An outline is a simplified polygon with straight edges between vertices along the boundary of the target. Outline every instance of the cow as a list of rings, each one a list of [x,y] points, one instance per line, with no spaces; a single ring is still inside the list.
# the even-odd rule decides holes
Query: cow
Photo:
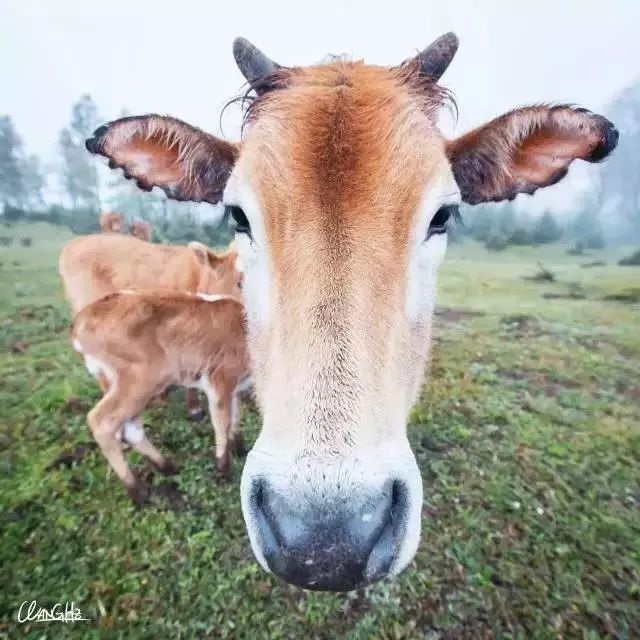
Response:
[[[576,106],[539,104],[515,109],[459,137],[446,140],[437,125],[441,108],[451,103],[451,94],[437,83],[459,47],[452,32],[396,67],[382,67],[338,58],[310,67],[282,67],[241,37],[234,42],[234,58],[249,84],[242,144],[225,141],[174,118],[155,115],[122,118],[99,127],[85,143],[90,152],[104,156],[145,191],[160,186],[171,199],[222,203],[235,225],[236,246],[244,273],[243,288],[252,374],[263,426],[243,470],[240,499],[252,548],[262,568],[306,589],[345,591],[400,573],[411,562],[419,543],[424,487],[405,429],[409,411],[418,394],[429,354],[437,270],[447,246],[447,227],[460,205],[507,200],[560,182],[574,160],[601,161],[616,147],[619,132],[606,118]]]
[[[137,221],[130,224],[128,228],[130,234],[135,237],[146,242],[150,242],[152,238],[152,228],[150,223],[145,221]]]
[[[121,440],[125,441],[147,458],[163,473],[172,474],[177,470],[171,460],[162,455],[145,434],[140,416],[152,397],[162,393],[170,384],[198,388],[205,392],[215,433],[216,468],[223,477],[229,476],[229,449],[241,453],[244,448],[238,424],[238,391],[248,369],[242,303],[235,295],[191,294],[173,291],[124,291],[110,294],[87,305],[74,318],[72,329],[73,346],[84,358],[88,370],[101,381],[105,394],[89,413],[87,419],[94,438],[116,474],[124,484],[129,495],[136,503],[146,502],[149,494],[144,482],[133,474],[125,460]]]
[[[104,212],[100,214],[100,219],[99,219],[101,231],[104,233],[123,233],[123,217],[120,213],[114,212]]]
[[[224,252],[217,254],[200,242],[192,242],[186,246],[153,244],[124,234],[97,235],[79,236],[66,243],[59,257],[59,271],[67,298],[74,314],[90,303],[106,295],[122,289],[149,289],[162,288],[180,291],[213,294],[225,291],[240,293],[241,275],[235,268],[237,255],[232,245]],[[196,390],[187,390],[187,404],[190,417],[195,420],[201,419],[203,415]]]

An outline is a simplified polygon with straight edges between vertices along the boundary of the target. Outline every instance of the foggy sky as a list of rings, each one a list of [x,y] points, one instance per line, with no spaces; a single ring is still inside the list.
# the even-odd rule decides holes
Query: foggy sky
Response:
[[[640,0],[540,0],[528,3],[505,0],[326,0],[314,3],[291,0],[155,0],[148,2],[137,0],[0,0],[0,114],[10,113],[29,151],[38,152],[46,162],[54,158],[58,130],[68,122],[71,103],[83,93],[91,93],[105,120],[116,117],[124,107],[134,114],[152,112],[170,114],[218,134],[221,105],[240,91],[243,80],[232,59],[231,44],[238,34],[249,39],[271,57],[285,66],[320,62],[328,54],[345,54],[377,64],[398,64],[445,31],[454,30],[461,40],[460,50],[441,82],[456,95],[460,117],[454,131],[459,134],[518,105],[543,101],[578,103],[606,115],[605,104],[640,75]],[[570,179],[535,196],[537,208],[550,204],[569,209],[579,190],[597,169],[572,167]],[[236,136],[240,115],[237,109],[229,109],[222,122],[227,137]],[[452,120],[444,118],[443,127],[449,135],[453,131]]]

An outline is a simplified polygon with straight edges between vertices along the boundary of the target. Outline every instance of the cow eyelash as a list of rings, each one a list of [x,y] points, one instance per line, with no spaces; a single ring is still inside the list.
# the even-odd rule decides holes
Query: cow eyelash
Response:
[[[230,218],[234,221],[233,229],[234,233],[243,233],[247,235],[251,238],[251,228],[247,217],[242,208],[236,205],[226,205],[224,212],[224,219],[228,220]]]
[[[430,223],[425,240],[429,240],[433,236],[447,233],[447,231],[451,221],[461,222],[461,218],[458,204],[448,204],[439,208]]]

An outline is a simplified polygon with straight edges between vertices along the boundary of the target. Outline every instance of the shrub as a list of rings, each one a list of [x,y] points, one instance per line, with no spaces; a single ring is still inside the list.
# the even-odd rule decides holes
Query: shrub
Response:
[[[0,246],[9,246],[12,244],[13,238],[9,236],[0,236]]]
[[[23,247],[30,247],[32,244],[32,238],[30,237],[24,237],[20,239],[20,245]]]
[[[5,205],[4,212],[4,217],[6,221],[10,222],[14,222],[19,220],[23,218],[25,214],[23,210],[19,208],[8,205]]]
[[[485,247],[490,251],[501,251],[505,249],[508,245],[508,240],[504,235],[500,234],[493,234],[487,239],[485,243]]]
[[[534,228],[532,236],[533,242],[536,244],[545,244],[552,243],[560,239],[563,233],[561,228],[556,221],[554,216],[549,212],[545,212],[537,221]]]
[[[640,266],[640,249],[633,253],[629,256],[620,260],[618,264],[622,266]]]
[[[586,237],[585,242],[586,248],[591,249],[601,249],[605,247],[606,243],[602,234],[595,232]]]
[[[578,240],[565,252],[569,255],[583,255],[585,247],[584,248],[584,243],[582,240]]]
[[[509,237],[509,243],[515,245],[532,245],[532,235],[526,228],[522,227],[516,227],[513,231]]]

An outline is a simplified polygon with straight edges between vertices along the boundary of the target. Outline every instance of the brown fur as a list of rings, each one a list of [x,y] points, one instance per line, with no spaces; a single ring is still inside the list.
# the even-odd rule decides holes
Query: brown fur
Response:
[[[64,284],[65,291],[74,313],[86,305],[103,296],[124,289],[142,289],[161,288],[188,292],[219,293],[223,290],[240,290],[240,275],[235,268],[236,253],[232,248],[218,255],[199,243],[191,243],[188,247],[173,245],[155,245],[127,235],[90,235],[74,238],[63,248],[59,260],[59,271]]]
[[[286,407],[282,393],[304,393],[278,377],[297,365],[296,379],[301,381],[313,370],[312,376],[321,381],[335,413],[342,417],[358,413],[357,404],[371,392],[381,394],[389,379],[404,380],[412,369],[411,342],[403,322],[409,235],[424,187],[448,170],[442,141],[437,134],[435,117],[443,96],[435,89],[432,94],[418,93],[415,85],[406,81],[406,71],[367,66],[361,63],[340,63],[298,70],[290,76],[286,90],[265,95],[255,103],[250,134],[245,138],[240,163],[259,197],[273,263],[277,332],[252,338],[251,344],[257,394],[263,407]],[[327,419],[326,406],[310,417],[314,424],[339,431],[339,419]],[[264,339],[287,345],[285,350],[274,349]],[[286,420],[283,414],[275,422]]]
[[[145,221],[138,221],[130,224],[128,228],[130,234],[139,239],[148,242],[150,242],[152,238],[152,228],[150,223]]]
[[[172,199],[197,201],[218,202],[222,195],[222,190],[236,158],[238,150],[236,145],[218,139],[176,119],[151,115],[144,118],[123,118],[96,131],[111,129],[112,136],[90,138],[87,142],[88,151],[110,156],[112,166],[123,168],[127,178],[133,178],[141,189],[149,191],[155,186],[162,188]],[[166,122],[172,122],[169,128]]]
[[[120,213],[114,212],[104,212],[100,214],[100,228],[103,233],[122,233],[124,229],[124,224],[123,217]]]
[[[190,386],[202,378],[206,379],[213,393],[208,393],[210,413],[216,436],[217,470],[224,475],[229,474],[229,445],[238,446],[240,438],[234,407],[236,388],[247,371],[242,303],[230,296],[212,303],[186,293],[153,291],[147,292],[111,294],[86,306],[73,320],[72,337],[84,356],[90,356],[100,363],[103,372],[97,375],[104,383],[106,393],[88,415],[88,423],[97,442],[114,470],[135,500],[145,499],[146,490],[127,465],[117,435],[126,420],[140,424],[140,415],[151,399],[172,384]],[[171,471],[175,468],[145,437],[142,443],[131,442],[134,448],[147,457],[162,471]]]
[[[575,158],[594,162],[608,155],[617,143],[617,131],[607,120],[588,111],[563,105],[552,106],[538,105],[514,110],[448,143],[447,151],[464,200],[473,204],[485,201],[500,201],[513,198],[519,193],[533,193],[539,188],[554,184],[566,175],[570,164]]]
[[[225,292],[239,295],[241,276],[235,267],[236,254],[232,247],[223,253],[217,255],[199,243],[190,243],[189,247],[152,244],[126,235],[95,235],[75,238],[64,247],[59,259],[59,270],[67,297],[74,313],[103,296],[124,289],[151,289],[159,287],[180,291],[216,294]],[[197,420],[204,416],[195,390],[187,390],[187,410],[192,419]]]

